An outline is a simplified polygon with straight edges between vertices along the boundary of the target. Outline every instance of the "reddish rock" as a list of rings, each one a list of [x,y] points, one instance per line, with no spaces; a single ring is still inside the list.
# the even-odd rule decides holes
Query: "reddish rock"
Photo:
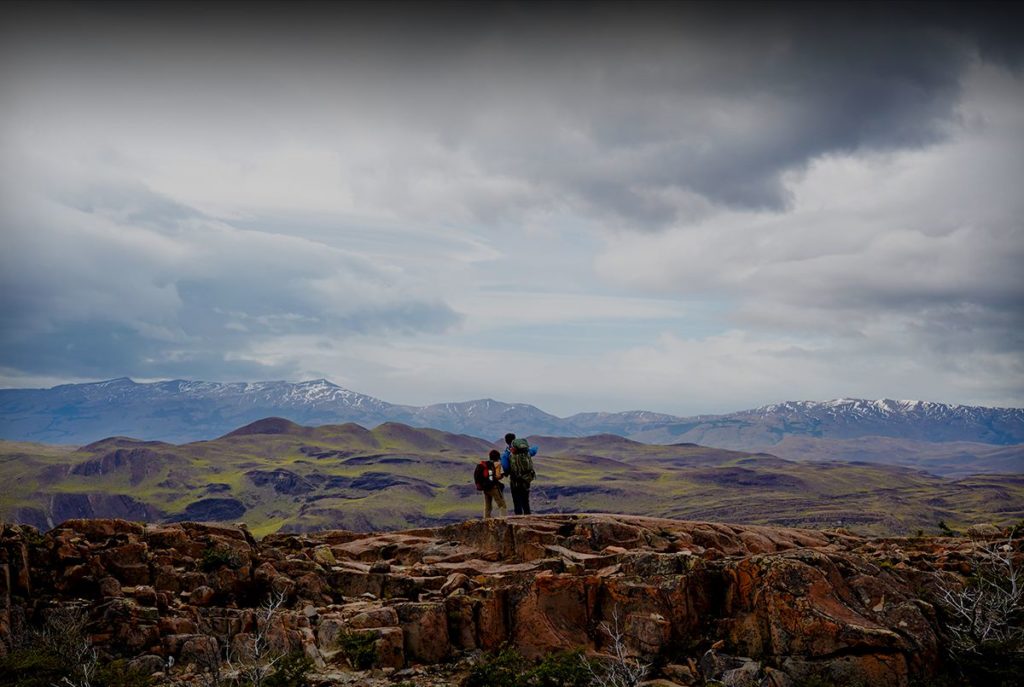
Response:
[[[122,586],[116,578],[109,576],[99,579],[98,588],[100,596],[104,598],[117,598],[123,596]]]
[[[514,603],[513,641],[527,657],[540,657],[549,653],[553,647],[568,647],[585,646],[591,642],[587,634],[595,599],[596,585],[581,576],[541,574],[535,577],[531,588]]]
[[[399,625],[399,617],[394,607],[381,607],[374,604],[357,603],[348,605],[342,608],[341,614],[348,626],[352,628],[395,627]]]
[[[205,586],[200,586],[193,590],[189,597],[189,603],[195,606],[202,607],[210,605],[215,597],[216,593],[211,587]]]
[[[672,632],[670,622],[663,616],[657,613],[631,613],[626,616],[624,627],[625,640],[628,646],[636,656],[648,656],[657,655],[669,642]]]
[[[424,603],[411,602],[395,604],[394,608],[398,616],[399,623],[404,633],[404,651],[407,660],[422,663],[436,663],[445,659],[451,650],[448,632],[447,614],[443,603],[429,602]]]
[[[181,583],[179,574],[172,565],[165,564],[156,568],[153,573],[153,585],[156,589],[176,594],[181,591]]]
[[[444,584],[439,591],[442,596],[447,596],[458,589],[468,589],[471,585],[469,577],[462,573],[451,573],[446,579]]]
[[[195,622],[189,618],[173,617],[165,617],[160,617],[159,624],[159,628],[161,635],[178,635],[195,634],[198,630]]]
[[[137,601],[141,606],[157,606],[157,595],[156,590],[151,586],[145,585],[141,585],[136,587],[123,590],[127,594]]]
[[[404,634],[401,628],[395,627],[382,627],[364,630],[376,634],[377,638],[374,644],[374,648],[376,659],[376,664],[383,667],[402,668],[406,662],[404,650]]]
[[[479,603],[477,610],[477,623],[476,642],[480,648],[489,651],[496,651],[508,641],[510,633],[507,621],[506,609],[510,608],[507,591],[484,588],[476,591],[474,596]]]
[[[203,635],[194,635],[183,641],[180,651],[179,662],[186,664],[190,663],[200,666],[208,666],[216,664],[220,659],[220,653],[217,641],[214,637]]]
[[[144,676],[151,676],[156,673],[164,671],[166,664],[162,656],[151,654],[147,654],[135,658],[127,663],[128,672]]]
[[[476,613],[480,602],[463,594],[461,595],[449,595],[444,601],[448,620],[448,631],[451,644],[458,650],[469,651],[478,649]]]
[[[113,656],[159,655],[197,660],[218,646],[243,648],[257,630],[258,606],[276,591],[286,599],[265,632],[278,651],[303,651],[319,665],[322,652],[335,651],[340,632],[372,632],[380,666],[444,662],[455,652],[498,649],[508,641],[531,657],[580,646],[589,651],[608,651],[616,621],[629,653],[677,660],[677,671],[661,677],[682,684],[698,679],[696,667],[677,655],[681,647],[707,647],[709,637],[723,639],[717,653],[750,656],[750,661],[720,670],[720,678],[738,685],[755,678],[768,687],[787,687],[786,680],[894,685],[926,680],[942,669],[943,635],[927,593],[937,574],[956,580],[973,570],[973,544],[964,540],[871,540],[838,533],[603,515],[548,515],[469,521],[432,530],[374,534],[328,532],[309,535],[272,535],[257,544],[245,529],[185,523],[144,527],[121,521],[71,521],[43,536],[4,526],[0,535],[0,639],[10,632],[10,607],[38,616],[38,609],[80,598],[90,599],[91,630],[101,652]],[[207,570],[210,551],[228,552],[230,562]]]
[[[119,535],[128,535],[135,538],[141,538],[145,532],[145,528],[143,524],[117,519],[71,519],[60,524],[56,529],[72,531],[91,541],[99,541]]]

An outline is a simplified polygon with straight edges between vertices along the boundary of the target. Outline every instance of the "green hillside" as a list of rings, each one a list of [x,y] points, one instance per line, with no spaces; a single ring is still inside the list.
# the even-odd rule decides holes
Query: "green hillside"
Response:
[[[178,445],[113,437],[81,448],[0,442],[0,517],[46,528],[70,517],[117,517],[154,521],[201,520],[219,522],[246,522],[255,534],[335,528],[373,530],[416,527],[480,517],[483,502],[472,483],[473,466],[494,446],[476,438],[387,422],[370,431],[352,423],[311,428],[270,417],[214,440]],[[607,512],[746,523],[845,528],[871,534],[901,534],[935,530],[940,519],[955,528],[978,522],[1012,523],[1024,518],[1024,475],[984,475],[951,480],[904,468],[830,461],[796,463],[765,454],[750,454],[691,445],[647,445],[608,434],[583,438],[531,438],[540,448],[532,500],[534,512]]]

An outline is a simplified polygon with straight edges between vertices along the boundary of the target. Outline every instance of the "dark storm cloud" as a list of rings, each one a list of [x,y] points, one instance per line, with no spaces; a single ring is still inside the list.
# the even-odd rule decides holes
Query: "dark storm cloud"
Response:
[[[232,6],[129,4],[70,6],[39,19],[40,11],[28,9],[10,52],[27,42],[45,40],[53,61],[76,60],[127,79],[125,95],[165,88],[181,90],[181,111],[203,96],[265,95],[253,118],[356,111],[368,120],[384,119],[443,144],[491,176],[516,179],[532,191],[479,202],[467,193],[459,202],[481,219],[569,205],[602,223],[653,229],[706,212],[708,206],[780,210],[790,201],[782,176],[823,155],[924,146],[943,138],[954,121],[963,71],[978,57],[1019,65],[1022,45],[1010,29],[1015,10],[993,5],[857,4],[708,5],[655,3],[477,4],[257,4],[239,12]]]
[[[0,335],[0,356],[6,366],[23,374],[105,379],[121,376],[226,380],[242,380],[284,378],[295,374],[295,360],[282,364],[268,364],[255,361],[225,359],[223,341],[217,339],[182,342],[175,346],[146,336],[120,322],[98,319],[85,322],[59,323],[46,331],[29,333],[7,328]]]
[[[841,341],[819,355],[820,368],[785,368],[778,394],[800,370],[816,380],[850,379],[850,359],[896,361],[954,388],[1020,388],[1021,262],[1021,43],[1018,10],[1002,5],[905,4],[479,3],[439,4],[32,3],[0,6],[0,232],[0,369],[77,376],[285,377],[328,344],[362,345],[379,369],[408,370],[411,378],[473,377],[470,388],[508,358],[451,354],[460,317],[442,297],[522,284],[490,273],[507,256],[542,260],[536,303],[547,289],[586,295],[617,288],[706,301],[736,332],[668,345],[657,366],[637,355],[637,389],[666,380],[665,397],[678,397],[672,369],[711,356],[721,341],[730,354],[706,374],[707,390],[732,376],[732,389],[764,370],[772,336]],[[594,358],[575,348],[580,375],[555,381],[539,362],[533,377],[566,388],[590,385]],[[433,355],[416,356],[411,335],[449,334]],[[937,375],[959,356],[969,363],[957,378]],[[621,317],[606,348],[625,347]],[[575,313],[551,306],[544,324]],[[919,351],[939,352],[917,367]]]

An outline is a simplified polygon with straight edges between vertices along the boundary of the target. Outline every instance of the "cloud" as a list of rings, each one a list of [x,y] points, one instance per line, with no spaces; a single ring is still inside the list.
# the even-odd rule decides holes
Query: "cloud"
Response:
[[[9,33],[7,79],[16,99],[12,120],[38,126],[40,113],[60,144],[98,135],[167,195],[218,214],[283,208],[350,212],[401,218],[430,217],[439,224],[519,223],[565,211],[585,217],[596,227],[658,229],[720,209],[784,211],[793,201],[785,176],[829,155],[919,148],[945,139],[957,122],[962,77],[979,58],[1014,62],[1022,50],[1006,36],[1004,10],[949,7],[923,16],[909,8],[745,6],[739,14],[701,6],[646,5],[628,8],[601,4],[535,8],[512,4],[483,11],[463,5],[427,11],[408,6],[403,13],[359,4],[345,11],[313,5],[282,17],[278,7],[261,6],[245,18],[201,9],[191,20],[153,6],[136,15],[107,7],[71,8],[66,19],[21,19]],[[74,102],[73,110],[54,107],[63,100]]]
[[[967,94],[958,114],[970,123],[947,140],[918,151],[823,158],[789,182],[795,199],[790,213],[730,212],[647,236],[620,236],[598,257],[598,269],[609,279],[638,288],[693,298],[701,294],[728,294],[733,301],[732,325],[766,337],[799,336],[809,341],[828,341],[836,369],[851,361],[876,358],[885,349],[888,369],[902,361],[923,376],[970,369],[972,375],[955,374],[957,386],[975,390],[988,384],[1002,401],[1024,391],[1024,278],[1019,267],[1024,259],[1024,202],[1016,188],[1024,173],[1024,116],[1024,92],[1017,78],[1000,69],[978,66],[966,82]],[[869,378],[880,382],[881,369]]]
[[[296,359],[269,366],[233,359],[231,354],[264,338],[313,332],[338,339],[359,335],[402,335],[442,331],[456,324],[460,317],[439,299],[417,294],[420,284],[385,264],[373,264],[358,255],[300,237],[237,228],[131,182],[117,183],[110,179],[85,184],[66,176],[59,180],[57,193],[39,195],[43,186],[29,169],[23,169],[23,181],[4,188],[4,239],[7,250],[0,259],[0,288],[2,292],[0,351],[6,366],[32,373],[96,376],[209,376],[220,379],[295,375]],[[45,169],[46,177],[55,182],[55,170]]]
[[[77,5],[0,8],[0,169],[1,173],[0,360],[5,377],[177,376],[223,378],[326,376],[398,402],[496,394],[579,407],[645,407],[698,412],[804,395],[915,395],[960,401],[1022,399],[1022,277],[1022,51],[1012,7],[940,5],[923,14],[913,5],[733,5],[726,9],[697,4],[397,5],[258,5],[242,16],[221,6]]]

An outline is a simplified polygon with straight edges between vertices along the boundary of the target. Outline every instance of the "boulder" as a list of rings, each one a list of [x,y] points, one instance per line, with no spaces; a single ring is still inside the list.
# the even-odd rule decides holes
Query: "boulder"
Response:
[[[146,654],[135,658],[127,662],[126,666],[128,671],[137,675],[148,676],[164,671],[167,666],[162,656],[150,654]]]
[[[214,666],[220,659],[220,653],[216,638],[205,635],[198,635],[186,640],[182,646],[179,658],[180,662],[186,664],[191,663],[201,667]]]
[[[314,548],[312,554],[313,561],[325,566],[334,566],[338,564],[338,562],[329,546],[325,545],[321,545]]]
[[[108,576],[99,580],[98,587],[99,594],[103,598],[118,598],[123,596],[121,583],[114,577]]]
[[[406,659],[413,662],[428,663],[437,663],[443,660],[449,655],[451,648],[448,631],[447,613],[443,603],[433,602],[408,602],[395,604],[394,609],[398,616],[399,624],[404,634],[404,651]]]
[[[201,607],[209,606],[214,600],[216,593],[211,587],[203,585],[196,588],[192,591],[189,597],[189,603],[194,606]]]
[[[998,527],[989,523],[980,523],[968,526],[966,533],[969,537],[976,538],[992,538],[1002,536],[1002,530]]]

